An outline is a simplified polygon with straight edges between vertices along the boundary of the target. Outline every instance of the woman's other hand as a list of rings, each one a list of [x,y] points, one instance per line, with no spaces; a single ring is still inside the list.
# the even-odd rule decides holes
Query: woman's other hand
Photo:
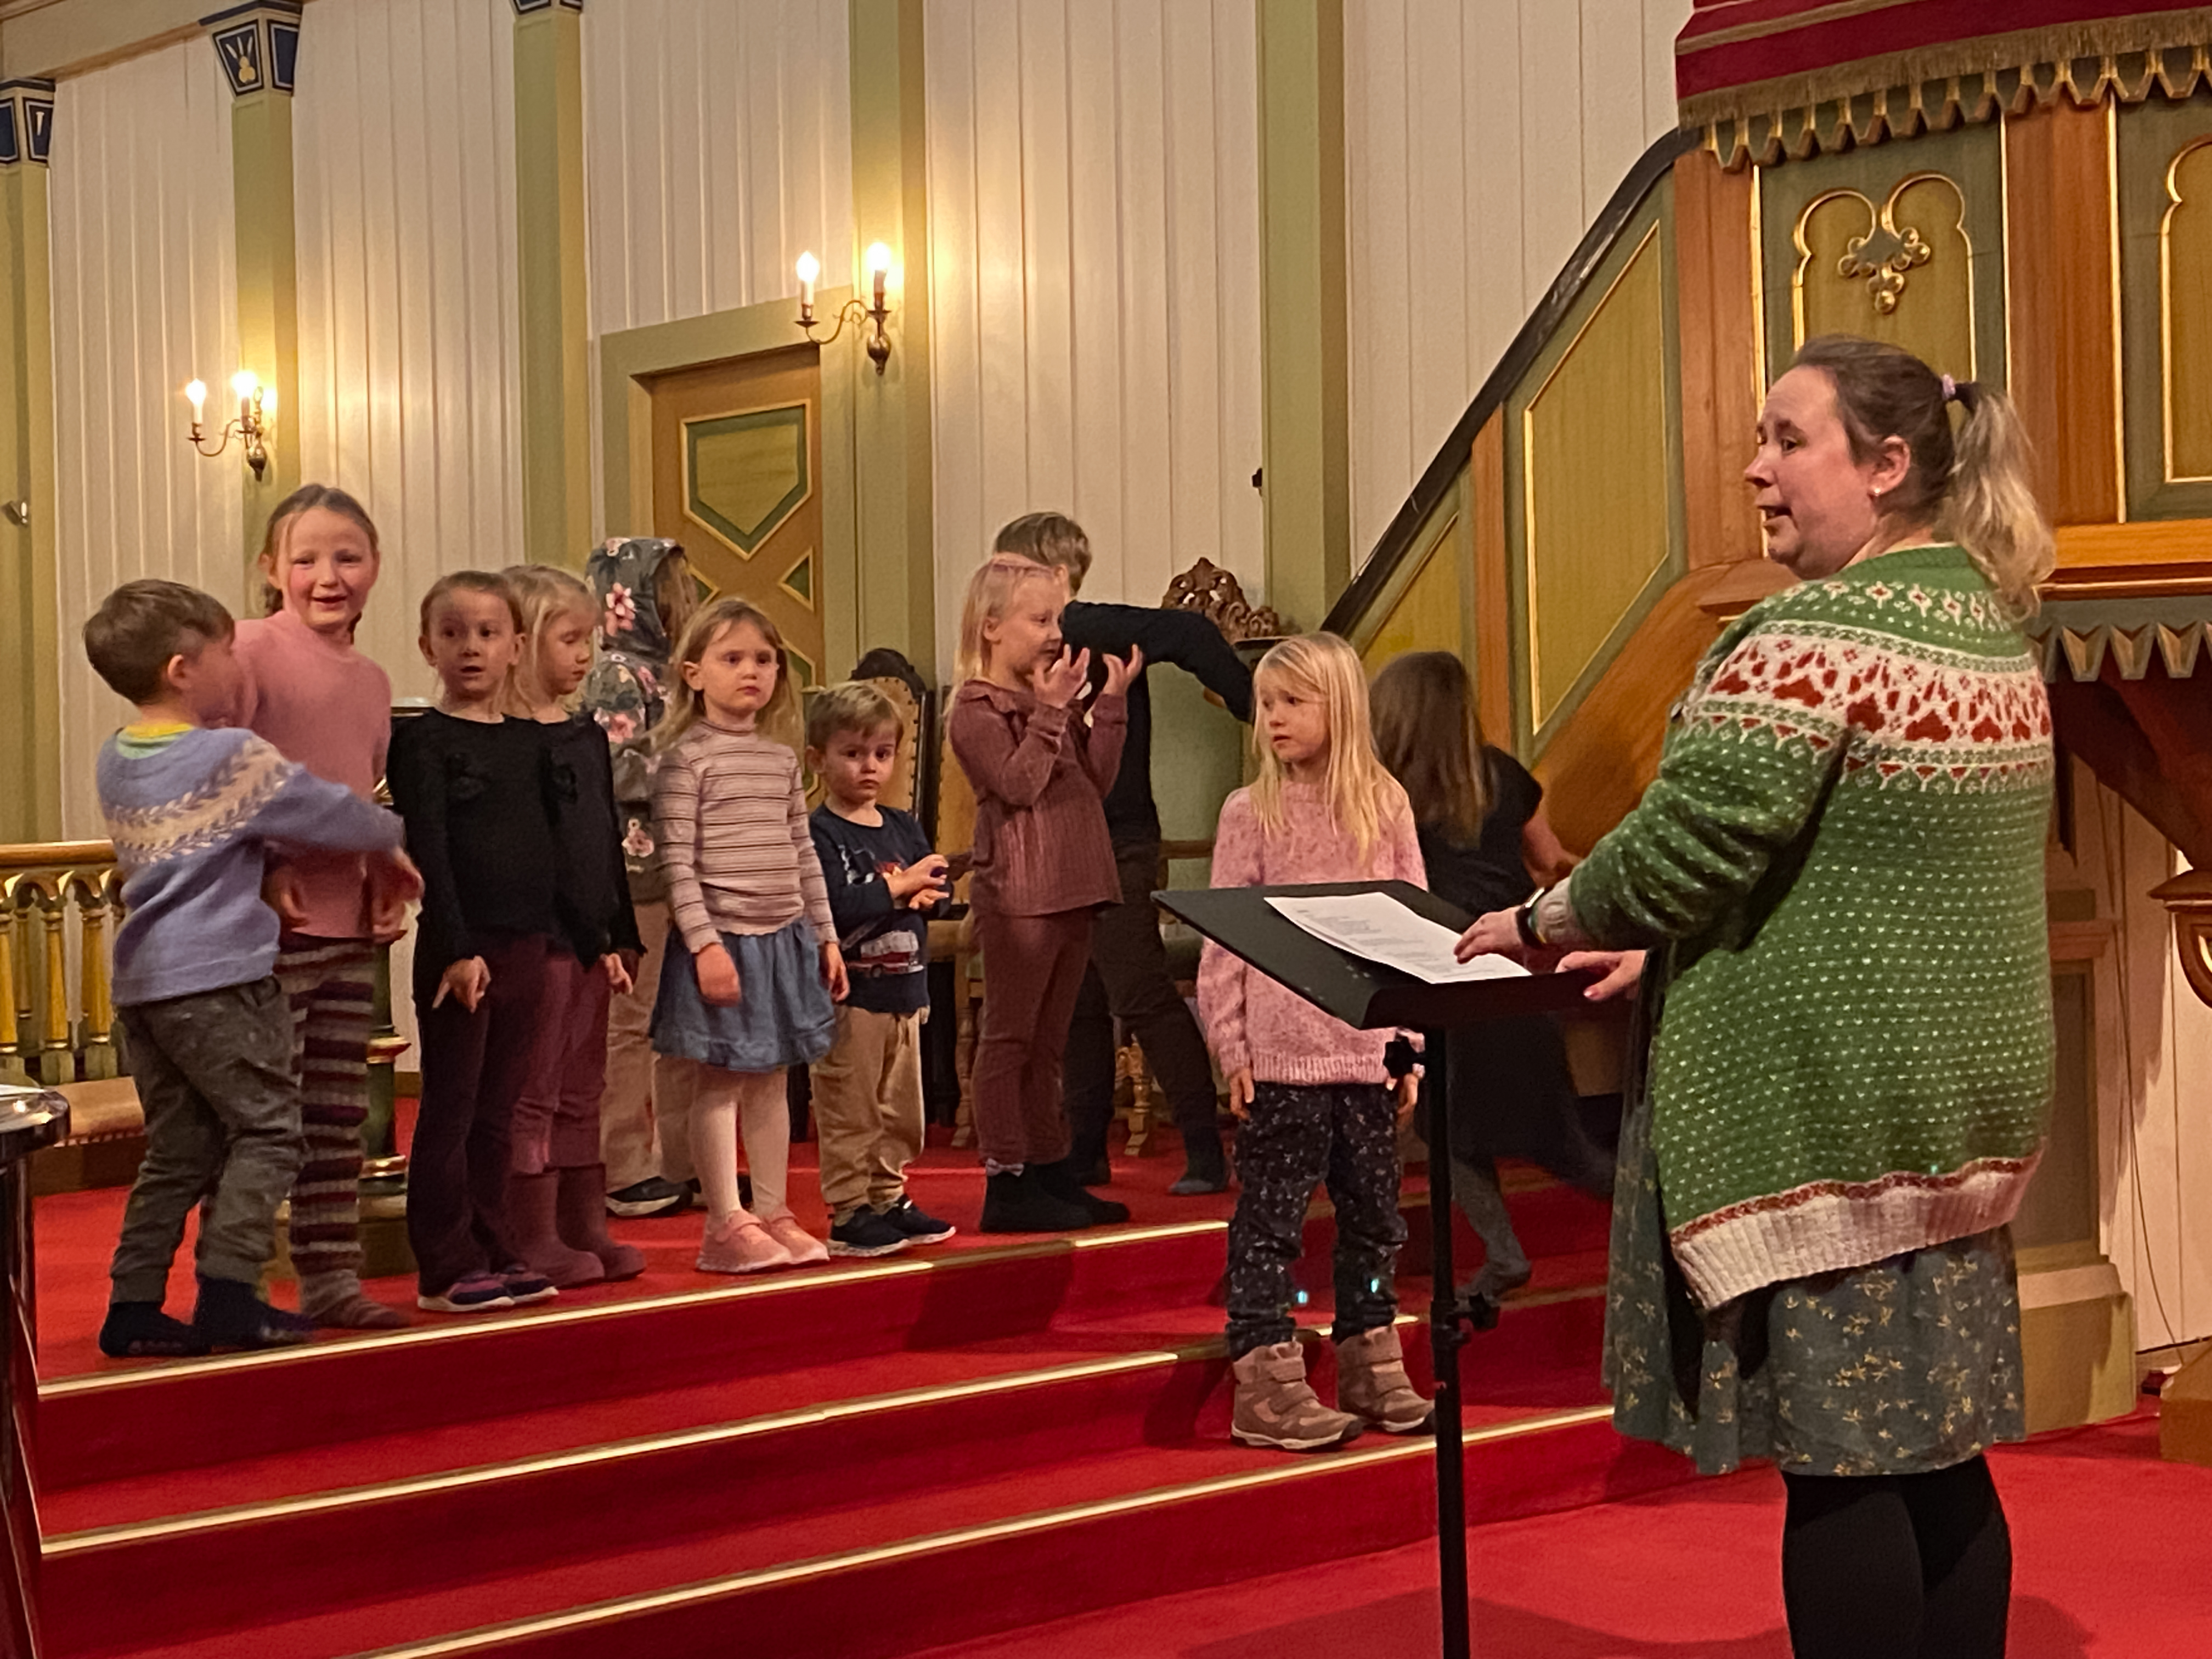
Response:
[[[1586,1000],[1592,1001],[1611,1000],[1633,991],[1640,982],[1647,952],[1641,950],[1621,951],[1579,951],[1568,953],[1558,964],[1558,972],[1589,969],[1601,972],[1603,976],[1583,993]]]
[[[1516,910],[1509,908],[1489,913],[1480,917],[1462,933],[1455,949],[1455,960],[1465,963],[1480,955],[1497,954],[1519,959],[1524,945],[1519,927]]]

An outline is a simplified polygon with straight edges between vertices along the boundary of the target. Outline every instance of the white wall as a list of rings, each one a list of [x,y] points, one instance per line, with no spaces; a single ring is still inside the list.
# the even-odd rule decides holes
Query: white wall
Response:
[[[1691,11],[1690,0],[1352,0],[1345,13],[1353,564],[1363,561],[1598,212],[1650,141],[1675,125],[1673,40]]]
[[[592,0],[582,14],[592,314],[597,332],[609,332],[732,309],[797,294],[794,261],[805,250],[822,260],[824,286],[841,285],[856,268],[853,242],[847,0]]]
[[[1085,597],[1155,604],[1170,578],[1203,555],[1229,567],[1256,593],[1261,572],[1261,503],[1249,483],[1261,443],[1256,37],[1251,0],[938,0],[927,9],[938,610],[940,660],[950,662],[962,588],[1000,523],[1026,511],[1058,507],[1084,523],[1097,557]]]
[[[2099,915],[2118,919],[2117,938],[2093,969],[2104,1244],[2133,1301],[2139,1348],[2212,1338],[2212,1224],[2201,1197],[2212,1188],[2212,1011],[2197,1000],[2179,969],[2168,912],[2147,894],[2180,868],[2172,847],[2118,797],[2100,787],[2076,763],[2076,860],[2057,860],[2053,883],[2088,886],[2099,893]]]
[[[138,576],[162,576],[207,588],[236,608],[245,596],[238,447],[215,461],[195,455],[184,441],[189,410],[179,389],[196,375],[210,384],[209,416],[219,421],[238,362],[229,94],[212,46],[197,39],[60,82],[50,179],[59,574],[64,835],[73,837],[103,836],[93,786],[92,756],[128,710],[90,672],[76,640],[83,621],[112,587]]]
[[[378,590],[365,615],[357,641],[392,674],[398,695],[428,695],[432,685],[415,645],[416,599],[441,572],[454,568],[502,566],[523,558],[520,436],[519,283],[514,173],[511,8],[474,0],[321,0],[305,16],[294,111],[301,408],[288,423],[307,479],[338,484],[361,497],[378,526],[386,556]],[[214,64],[214,49],[203,40],[190,46]]]

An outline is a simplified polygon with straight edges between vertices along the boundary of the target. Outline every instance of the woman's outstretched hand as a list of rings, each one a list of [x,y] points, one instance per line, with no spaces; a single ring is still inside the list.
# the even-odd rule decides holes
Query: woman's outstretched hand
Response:
[[[1066,707],[1086,683],[1091,658],[1087,649],[1077,653],[1064,647],[1057,659],[1034,670],[1035,692],[1042,703],[1053,707]]]
[[[1491,912],[1481,916],[1462,933],[1455,948],[1455,959],[1463,963],[1480,955],[1498,954],[1519,960],[1525,946],[1516,921],[1517,912],[1510,908]]]
[[[1639,985],[1646,956],[1644,950],[1621,951],[1584,951],[1570,952],[1557,963],[1558,972],[1589,969],[1601,972],[1603,976],[1583,993],[1586,1000],[1595,1002],[1615,999],[1633,991]]]
[[[1109,696],[1125,695],[1127,687],[1143,670],[1144,661],[1141,647],[1133,645],[1127,657],[1118,659],[1109,655],[1105,658],[1105,676],[1102,694]]]

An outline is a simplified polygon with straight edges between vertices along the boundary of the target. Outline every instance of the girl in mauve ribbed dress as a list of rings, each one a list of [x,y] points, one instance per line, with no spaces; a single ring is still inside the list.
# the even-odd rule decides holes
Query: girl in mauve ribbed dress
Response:
[[[994,556],[971,579],[962,618],[958,664],[963,676],[948,722],[949,741],[977,797],[974,872],[970,893],[987,980],[973,1073],[975,1128],[988,1176],[981,1231],[997,1232],[1065,1231],[1127,1218],[1127,1206],[1090,1194],[1068,1162],[1071,1135],[1061,1103],[1061,1058],[1098,908],[1119,901],[1119,879],[1102,802],[1117,772],[1126,726],[1125,691],[1142,658],[1107,659],[1104,684],[1086,718],[1077,700],[1090,671],[1089,652],[1069,653],[1060,639],[1058,617],[1066,595],[1060,574],[1018,556]]]

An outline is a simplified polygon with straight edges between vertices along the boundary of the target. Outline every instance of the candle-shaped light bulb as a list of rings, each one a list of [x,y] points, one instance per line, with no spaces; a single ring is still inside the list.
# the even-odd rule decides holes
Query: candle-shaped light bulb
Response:
[[[820,263],[810,251],[802,252],[796,264],[796,270],[800,284],[801,314],[811,317],[814,301],[816,280],[820,273]]]
[[[194,379],[184,389],[185,394],[191,405],[193,412],[193,422],[196,426],[201,423],[208,389],[203,380]]]
[[[250,399],[258,385],[257,377],[249,371],[242,369],[234,376],[231,383],[234,392],[243,400]]]
[[[890,251],[885,244],[878,241],[870,245],[866,255],[866,265],[872,275],[874,306],[880,310],[884,307],[888,273],[892,261]]]

